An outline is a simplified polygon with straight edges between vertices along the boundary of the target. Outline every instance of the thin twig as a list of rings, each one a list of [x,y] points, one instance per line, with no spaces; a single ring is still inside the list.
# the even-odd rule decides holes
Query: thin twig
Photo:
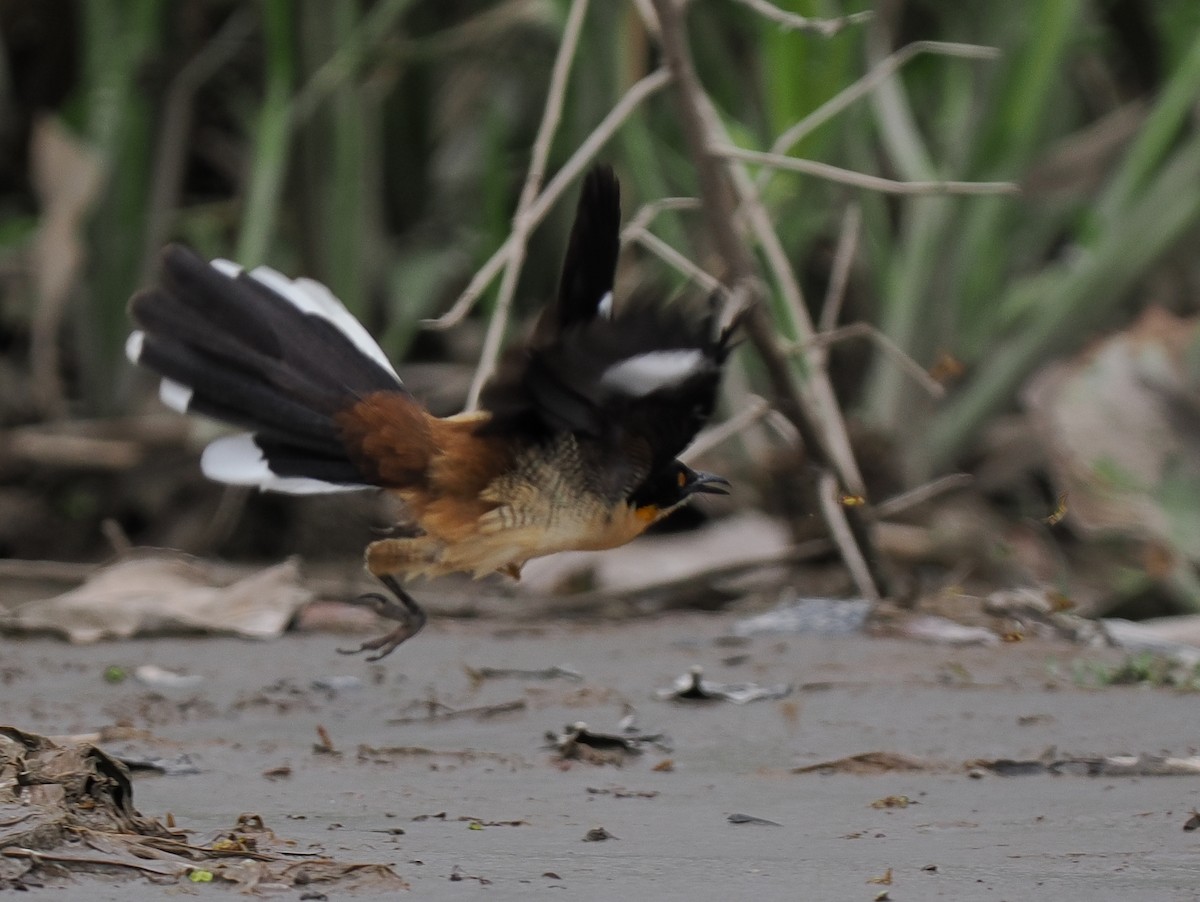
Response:
[[[795,395],[793,409],[784,412],[790,417],[809,417],[817,426],[808,429],[804,441],[810,448],[819,444],[821,453],[837,471],[848,491],[864,495],[865,489],[832,384],[819,360],[813,360],[807,368],[807,378],[798,386],[785,366],[772,376],[779,390],[783,384],[777,380],[785,379],[791,393]],[[783,311],[788,330],[802,342],[810,341],[816,334],[807,310],[802,291],[786,251],[758,190],[745,165],[737,161],[728,161],[728,173],[738,197],[738,210],[729,212],[728,222],[736,221],[738,214],[744,215],[783,302]],[[720,116],[706,95],[700,90],[696,102],[710,143],[731,144],[731,139]],[[774,343],[774,330],[767,325],[755,341]],[[805,428],[796,422],[797,429],[803,432]]]
[[[0,853],[7,857],[28,859],[41,869],[48,863],[100,869],[111,868],[124,868],[159,877],[174,877],[183,873],[189,866],[182,862],[157,865],[119,858],[109,855],[70,854],[51,851],[43,851],[7,845]]]
[[[842,493],[837,479],[832,472],[825,470],[820,473],[818,480],[818,496],[824,518],[831,531],[835,543],[857,587],[865,599],[872,602],[880,601],[881,596],[865,557],[861,552],[847,517],[847,508],[842,501]]]
[[[696,283],[708,294],[723,290],[724,286],[718,279],[705,271],[683,254],[654,234],[641,227],[626,227],[621,234],[624,241],[638,243]]]
[[[171,218],[178,207],[178,199],[184,175],[184,163],[191,146],[191,129],[194,97],[201,86],[225,66],[241,48],[244,40],[252,33],[255,22],[254,7],[245,6],[235,10],[207,43],[179,70],[168,89],[154,160],[138,284],[143,285],[150,281],[157,265],[158,253],[168,231]]]
[[[802,437],[794,424],[778,410],[772,408],[767,413],[763,422],[783,441],[791,445],[796,445],[802,443]]]
[[[671,211],[699,210],[701,206],[700,199],[692,197],[669,197],[645,203],[629,221],[626,227],[626,231],[636,228],[648,229],[653,220],[661,213]]]
[[[644,26],[648,34],[656,41],[660,38],[660,28],[658,22],[657,15],[650,0],[632,0],[632,3]]]
[[[842,112],[859,99],[867,94],[914,58],[925,53],[972,59],[996,59],[999,55],[998,48],[951,42],[921,41],[907,45],[882,60],[860,79],[841,91],[780,135],[771,146],[771,153],[785,154],[800,140]],[[761,191],[775,171],[767,169],[762,172],[756,182]]]
[[[832,37],[848,26],[865,23],[873,17],[873,12],[868,10],[830,19],[820,19],[807,17],[782,10],[766,0],[735,0],[743,5],[779,26],[782,30],[794,30],[815,32],[825,37]]]
[[[898,77],[885,78],[871,93],[869,99],[885,154],[901,178],[908,181],[935,178],[937,174],[927,143],[920,130],[906,90]],[[865,33],[865,54],[872,69],[885,60],[893,45],[893,17],[878,18]]]
[[[672,211],[697,210],[701,208],[699,199],[687,197],[670,197],[644,204],[621,231],[621,242],[639,244],[700,286],[707,294],[726,290],[721,282],[658,236],[649,231],[649,225],[660,213]]]
[[[763,398],[752,395],[739,401],[745,405],[738,413],[721,423],[700,433],[680,458],[685,463],[696,459],[736,435],[740,434],[749,426],[766,416],[771,410],[770,404]]]
[[[857,252],[858,240],[862,217],[861,204],[851,203],[847,208],[843,217],[826,295],[822,306],[818,324],[819,331],[825,333],[833,330],[837,325],[846,293],[851,268]]]
[[[945,386],[936,380],[896,343],[874,325],[864,322],[857,322],[835,329],[820,333],[809,343],[825,347],[838,342],[853,338],[867,338],[875,342],[878,347],[894,359],[904,372],[908,373],[931,397],[939,399],[945,396],[946,392]]]
[[[728,159],[812,175],[833,182],[895,195],[930,195],[943,194],[976,195],[1015,194],[1020,190],[1017,184],[1010,182],[937,181],[900,181],[850,170],[817,161],[794,158],[778,154],[748,150],[729,145],[719,145],[711,148],[711,152]]]
[[[480,358],[467,397],[466,410],[475,410],[482,388],[495,370],[511,310],[517,283],[525,257],[529,235],[534,225],[528,217],[528,212],[543,182],[550,147],[559,123],[572,63],[575,58],[582,26],[588,7],[588,0],[573,0],[553,68],[542,117],[532,150],[530,166],[515,210],[510,238],[512,244],[493,311],[489,321]]]
[[[443,706],[432,708],[424,715],[393,718],[386,720],[389,725],[403,725],[456,719],[475,718],[482,719],[502,714],[525,710],[529,704],[522,698],[504,702],[462,709],[453,709]]]
[[[666,69],[658,69],[641,79],[631,87],[549,183],[528,210],[527,215],[531,228],[541,222],[566,189],[591,161],[605,143],[645,99],[662,89],[672,78]],[[509,257],[514,251],[515,243],[511,235],[476,274],[449,311],[436,319],[422,321],[426,327],[440,330],[451,328],[463,320],[486,288],[506,264]]]
[[[682,127],[701,188],[708,231],[728,271],[724,280],[732,286],[734,295],[743,294],[753,301],[762,296],[755,262],[748,245],[735,229],[738,195],[776,271],[798,308],[793,313],[806,341],[813,333],[794,274],[772,224],[747,173],[739,166],[722,167],[711,149],[714,144],[730,142],[720,119],[698,79],[687,42],[682,5],[676,0],[653,0],[662,31],[664,57],[675,79]],[[806,411],[805,397],[794,381],[792,367],[780,351],[773,323],[760,303],[750,303],[741,322],[756,348],[778,396],[778,406],[800,433],[812,462],[820,469],[835,460],[839,475],[833,484],[846,486],[849,494],[865,495],[833,391],[823,371],[816,369],[810,383],[816,390],[817,406],[824,431],[815,430]],[[887,588],[864,508],[840,509],[837,525],[831,523],[831,531],[863,597],[876,598]]]
[[[970,485],[974,480],[970,474],[958,473],[944,476],[888,499],[876,506],[876,513],[881,518],[894,516],[944,493]]]

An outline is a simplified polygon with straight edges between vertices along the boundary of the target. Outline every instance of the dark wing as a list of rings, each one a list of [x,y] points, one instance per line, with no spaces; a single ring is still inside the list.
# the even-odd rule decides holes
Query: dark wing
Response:
[[[563,330],[592,320],[606,309],[610,311],[619,249],[620,215],[620,197],[619,184],[610,166],[596,166],[589,171],[584,179],[563,265],[556,303],[547,306],[540,317],[534,332],[534,343],[549,342]]]
[[[548,346],[519,348],[510,353],[497,377],[486,386],[480,402],[493,416],[483,428],[488,433],[546,442],[565,432],[575,435],[592,454],[608,488],[629,496],[645,481],[671,465],[713,413],[723,364],[729,352],[729,333],[715,334],[713,313],[679,302],[671,305],[631,304],[610,319],[599,318],[565,330]]]
[[[163,376],[159,397],[172,409],[209,416],[251,431],[246,434],[217,440],[207,448],[201,462],[206,474],[218,481],[300,493],[345,490],[379,484],[380,465],[365,458],[346,428],[359,411],[368,411],[374,423],[387,411],[389,421],[419,427],[424,412],[404,388],[386,356],[362,326],[324,286],[307,279],[291,280],[263,266],[247,273],[228,261],[208,262],[180,245],[166,248],[159,283],[133,297],[129,310],[138,327],[126,343],[129,359]],[[424,439],[415,435],[411,441],[419,446]]]
[[[612,296],[620,230],[619,187],[611,169],[597,167],[585,178],[566,256],[558,298],[542,313],[529,344],[508,351],[497,373],[482,391],[480,405],[493,415],[482,430],[524,441],[550,441],[563,434],[574,434],[594,462],[595,475],[605,490],[630,495],[648,480],[667,471],[713,412],[723,364],[729,352],[729,332],[717,330],[714,307],[690,303],[667,304],[644,297],[614,308]]]

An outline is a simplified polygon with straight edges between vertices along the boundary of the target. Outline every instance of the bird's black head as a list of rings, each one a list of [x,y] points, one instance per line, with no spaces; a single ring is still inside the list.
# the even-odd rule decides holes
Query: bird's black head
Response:
[[[730,483],[722,477],[709,473],[694,470],[676,459],[669,465],[647,480],[630,499],[630,503],[640,511],[653,512],[653,519],[658,519],[686,502],[695,494],[728,494]]]

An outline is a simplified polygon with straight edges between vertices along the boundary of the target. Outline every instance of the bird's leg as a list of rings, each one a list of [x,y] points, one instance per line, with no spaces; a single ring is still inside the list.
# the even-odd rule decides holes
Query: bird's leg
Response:
[[[377,592],[367,593],[359,596],[350,602],[371,607],[380,616],[397,621],[401,624],[393,631],[375,639],[364,641],[357,649],[337,649],[342,654],[355,654],[363,652],[376,652],[367,658],[368,661],[377,661],[388,655],[404,642],[419,632],[426,623],[427,617],[425,612],[391,574],[376,575],[384,586],[394,594],[394,599]]]

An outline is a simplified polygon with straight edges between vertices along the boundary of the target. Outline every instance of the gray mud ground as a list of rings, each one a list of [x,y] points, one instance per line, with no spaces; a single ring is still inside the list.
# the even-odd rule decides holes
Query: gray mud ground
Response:
[[[1074,660],[1098,661],[1100,652],[1034,642],[961,649],[861,637],[762,638],[726,643],[730,616],[681,615],[612,625],[566,625],[512,632],[491,621],[434,621],[423,635],[377,666],[335,652],[346,637],[310,633],[263,644],[223,639],[156,639],[76,648],[51,639],[2,642],[0,721],[47,734],[82,733],[122,721],[152,732],[137,748],[169,757],[186,751],[203,770],[194,776],[137,776],[134,803],[144,814],[173,819],[200,839],[232,825],[239,812],[257,812],[279,834],[340,859],[390,863],[411,885],[410,898],[701,900],[914,900],[1188,900],[1200,898],[1200,833],[1181,829],[1200,796],[1198,778],[970,777],[962,763],[972,758],[1037,757],[1052,745],[1062,754],[1193,753],[1199,741],[1196,695],[1141,688],[1078,689],[1071,677]],[[651,750],[621,767],[556,761],[543,735],[575,720],[608,731],[632,708],[641,730],[669,735],[672,751]],[[784,701],[687,705],[657,700],[653,691],[696,663],[713,679],[794,683],[797,690]],[[156,886],[146,881],[83,876],[22,895],[24,899],[151,900],[227,893],[215,885]],[[947,769],[866,776],[793,774],[794,767],[875,750],[945,761]],[[200,688],[152,690],[131,680],[112,686],[102,678],[106,667],[154,664],[203,676]],[[430,698],[455,709],[524,700],[525,709],[491,717],[393,723],[425,714]],[[575,668],[585,679],[470,679],[464,667],[539,668],[553,665]],[[362,686],[334,693],[311,688],[313,679],[341,675],[362,677]],[[887,796],[906,796],[916,803],[904,808],[871,807]],[[321,725],[340,755],[314,752]],[[767,819],[779,826],[729,823],[734,812]],[[604,827],[616,839],[583,842],[593,827]],[[378,896],[330,888],[328,899]],[[270,779],[263,773],[283,766],[291,776]],[[891,886],[871,882],[891,871]],[[273,897],[300,899],[294,888]]]

